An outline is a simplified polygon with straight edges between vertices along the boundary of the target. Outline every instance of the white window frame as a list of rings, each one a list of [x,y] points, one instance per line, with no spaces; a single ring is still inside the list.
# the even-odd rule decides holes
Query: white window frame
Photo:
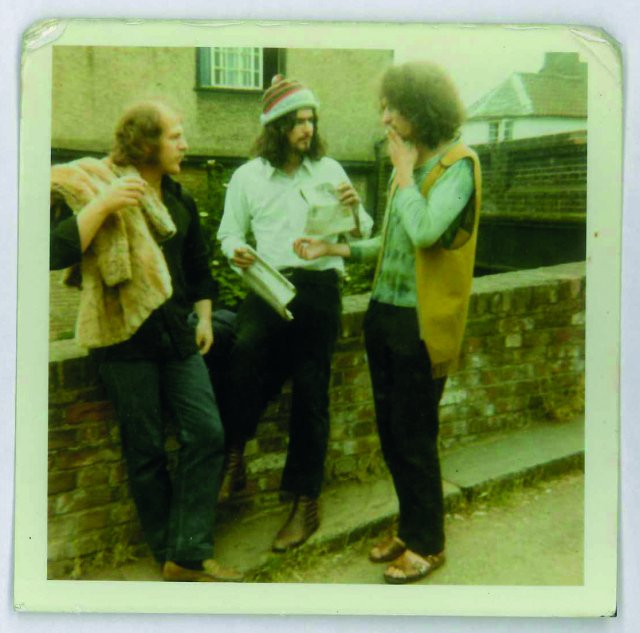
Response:
[[[209,57],[208,71],[201,72],[199,81],[200,87],[209,88],[217,88],[248,91],[263,91],[263,72],[264,64],[263,49],[258,47],[212,47],[205,50]]]
[[[504,123],[503,130],[503,140],[508,141],[513,140],[514,134],[515,123],[513,119],[505,119],[503,123]]]
[[[495,143],[499,142],[500,138],[500,121],[489,121],[488,140],[489,143]],[[495,134],[492,134],[492,130],[495,130]]]

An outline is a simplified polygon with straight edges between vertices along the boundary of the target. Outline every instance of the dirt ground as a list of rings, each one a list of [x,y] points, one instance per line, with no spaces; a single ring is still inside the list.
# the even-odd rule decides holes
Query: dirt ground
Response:
[[[583,536],[584,476],[582,472],[572,472],[561,477],[472,504],[467,509],[446,517],[447,549],[447,564],[420,582],[427,584],[456,585],[580,585],[583,581]],[[368,562],[368,551],[377,538],[368,538],[339,551],[303,553],[291,557],[291,565],[276,571],[272,577],[257,579],[273,582],[336,583],[378,584],[384,582],[382,576],[385,566]]]

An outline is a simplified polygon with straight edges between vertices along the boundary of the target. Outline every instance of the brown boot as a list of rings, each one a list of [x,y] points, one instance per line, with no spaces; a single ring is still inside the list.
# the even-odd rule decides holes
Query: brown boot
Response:
[[[304,496],[300,496],[295,499],[293,507],[289,516],[284,526],[278,533],[273,543],[272,549],[276,552],[283,552],[296,547],[304,543],[318,528],[320,524],[319,515],[318,499]]]
[[[168,561],[164,564],[163,571],[163,580],[171,582],[244,582],[244,575],[232,568],[221,566],[218,562],[213,559],[207,559],[202,561],[203,570],[194,570],[183,567],[172,561]]]
[[[240,446],[232,446],[228,448],[226,456],[222,482],[218,497],[218,503],[227,501],[233,493],[239,492],[245,488],[247,483],[246,478],[246,469],[243,456],[244,450],[244,445]]]

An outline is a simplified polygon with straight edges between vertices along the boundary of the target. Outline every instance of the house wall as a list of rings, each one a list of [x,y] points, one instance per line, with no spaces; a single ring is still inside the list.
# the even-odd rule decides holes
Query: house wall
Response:
[[[377,95],[377,83],[387,66],[393,62],[391,50],[352,50],[292,49],[287,52],[287,75],[297,78],[311,87],[320,102],[321,130],[329,145],[329,154],[337,159],[374,161],[374,142],[384,136],[381,124]]]
[[[528,118],[527,117],[513,119],[513,140],[561,133],[587,129],[587,118],[535,117]],[[463,140],[469,145],[489,143],[489,121],[483,120],[481,121],[469,121],[464,124],[462,131]],[[504,130],[506,119],[500,120],[499,141],[504,141]]]
[[[440,409],[440,445],[446,451],[473,440],[546,420],[561,422],[584,408],[586,266],[581,263],[474,279],[467,328],[458,371],[450,375]],[[48,578],[68,578],[77,565],[119,547],[136,546],[144,550],[137,518],[128,490],[116,419],[91,361],[69,340],[52,345],[49,365]],[[327,484],[378,472],[381,462],[368,368],[360,332],[368,295],[345,298],[343,331],[334,356],[331,386],[331,434],[326,468]],[[286,388],[258,425],[257,437],[247,444],[248,488],[238,496],[238,503],[265,506],[277,503],[279,481],[285,457],[291,392]],[[175,438],[167,440],[173,464],[177,455]]]
[[[163,47],[147,48],[55,46],[53,55],[52,148],[105,152],[111,147],[113,125],[125,107],[142,99],[162,98],[183,113],[185,131],[192,155],[246,157],[253,139],[260,133],[261,92],[249,93],[219,90],[196,90],[196,49]],[[349,161],[374,161],[373,141],[380,132],[375,87],[378,76],[392,60],[392,50],[289,49],[286,53],[286,72],[312,88],[321,104],[321,131],[329,145],[331,157]]]

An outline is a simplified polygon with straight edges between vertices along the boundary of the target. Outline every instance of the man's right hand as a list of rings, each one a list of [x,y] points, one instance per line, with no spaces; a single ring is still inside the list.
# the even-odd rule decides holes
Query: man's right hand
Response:
[[[235,248],[233,257],[230,262],[235,266],[239,268],[244,269],[249,268],[255,261],[255,257],[248,249],[244,248]]]
[[[104,214],[109,215],[124,208],[134,206],[138,206],[141,199],[145,194],[148,184],[142,179],[135,176],[125,176],[117,179],[104,190],[97,200],[102,208]]]
[[[106,188],[78,214],[77,219],[82,253],[86,250],[104,221],[113,213],[125,208],[139,205],[140,201],[147,189],[148,185],[143,179],[133,176],[125,176],[117,179]]]

